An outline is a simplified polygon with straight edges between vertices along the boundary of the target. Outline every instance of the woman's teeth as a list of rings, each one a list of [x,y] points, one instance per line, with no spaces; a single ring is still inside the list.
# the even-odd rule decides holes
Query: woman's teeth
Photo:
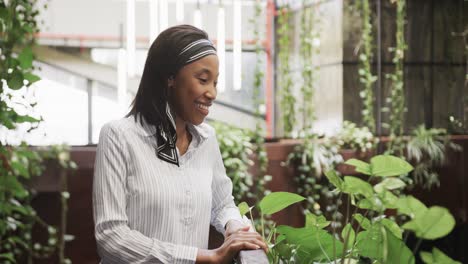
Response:
[[[209,107],[202,104],[198,104],[198,107],[205,110],[208,110]]]

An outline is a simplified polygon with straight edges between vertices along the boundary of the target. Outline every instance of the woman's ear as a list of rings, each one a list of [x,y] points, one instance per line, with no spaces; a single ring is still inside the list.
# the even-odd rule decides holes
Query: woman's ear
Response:
[[[173,75],[171,75],[168,79],[168,87],[170,88],[174,86],[175,84],[175,79]]]

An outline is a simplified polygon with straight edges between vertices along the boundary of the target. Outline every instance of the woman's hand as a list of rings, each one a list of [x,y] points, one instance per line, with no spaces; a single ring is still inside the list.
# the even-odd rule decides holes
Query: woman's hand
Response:
[[[226,238],[230,236],[232,234],[246,227],[247,226],[243,223],[239,221],[235,220],[230,220],[226,225],[225,232],[225,236]],[[254,231],[251,229],[247,230],[250,231]]]
[[[259,234],[255,232],[249,232],[249,226],[245,226],[226,236],[225,240],[221,247],[214,250],[214,254],[213,258],[215,263],[231,263],[234,258],[240,250],[251,250],[262,249],[267,253],[268,249],[267,245]]]

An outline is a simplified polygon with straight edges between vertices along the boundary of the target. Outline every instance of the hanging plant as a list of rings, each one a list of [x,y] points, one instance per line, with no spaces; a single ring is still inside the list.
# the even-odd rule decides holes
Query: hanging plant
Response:
[[[290,10],[289,5],[285,5],[282,9],[279,10],[278,24],[279,48],[279,59],[280,63],[279,72],[279,94],[281,98],[280,104],[282,116],[284,132],[286,137],[291,137],[296,120],[296,112],[295,107],[296,101],[292,91],[293,86],[290,72],[291,72],[289,64],[290,54],[290,38],[289,33],[290,29],[289,20]]]
[[[271,175],[266,175],[268,163],[268,159],[265,147],[265,138],[264,140],[265,133],[263,126],[264,121],[261,117],[263,113],[259,110],[265,105],[265,101],[261,96],[261,92],[264,76],[261,66],[263,65],[262,61],[263,51],[260,36],[260,20],[262,13],[262,4],[260,0],[255,1],[255,16],[250,21],[254,30],[255,50],[257,62],[256,63],[254,75],[253,98],[256,120],[256,128],[253,132],[252,139],[253,137],[254,144],[253,148],[259,164],[259,171],[257,177],[256,187],[257,197],[261,197],[266,194],[265,184],[271,179]]]
[[[60,263],[66,262],[63,252],[64,246],[64,230],[50,226],[41,219],[31,205],[32,196],[31,191],[25,184],[33,177],[39,175],[44,171],[43,163],[50,153],[33,151],[25,142],[13,145],[6,139],[0,143],[0,263],[32,262],[33,258],[44,258],[50,256],[56,249],[60,248]],[[18,91],[27,89],[41,78],[34,74],[34,56],[32,48],[35,42],[34,36],[38,32],[37,19],[39,12],[35,5],[37,1],[31,0],[18,0],[14,1],[0,1],[0,129],[6,133],[11,133],[21,125],[29,127],[28,132],[36,128],[43,119],[19,113],[16,106],[21,105],[23,112],[28,112],[34,110],[35,102],[25,102],[24,98],[18,98]],[[46,244],[33,242],[32,230],[35,225],[47,230],[48,236]],[[76,166],[69,160],[63,163],[71,167]]]
[[[319,54],[320,31],[319,28],[320,18],[315,13],[313,7],[306,7],[306,4],[310,1],[303,0],[302,5],[301,20],[300,49],[300,56],[302,63],[302,72],[303,84],[301,88],[302,101],[302,105],[299,110],[302,115],[302,134],[305,135],[312,129],[312,124],[315,119],[315,112],[313,100],[315,83],[317,78],[318,67],[314,67],[313,62],[314,57]]]
[[[404,36],[404,30],[406,7],[406,0],[391,0],[391,2],[396,4],[396,46],[388,49],[395,54],[392,62],[395,64],[395,71],[391,74],[387,74],[387,78],[391,81],[391,89],[390,96],[385,100],[388,106],[382,110],[389,113],[389,122],[382,125],[389,129],[391,141],[389,141],[388,150],[389,153],[397,153],[402,157],[404,145],[401,137],[404,132],[404,126],[405,114],[407,110],[405,106],[404,79],[403,71],[404,69],[404,56],[407,45]]]
[[[375,132],[374,103],[375,99],[374,96],[373,85],[377,80],[377,76],[372,74],[371,63],[373,55],[372,44],[374,40],[372,32],[371,12],[368,0],[362,0],[361,8],[362,10],[362,41],[361,52],[359,56],[360,65],[358,73],[359,73],[359,79],[362,85],[362,89],[359,94],[363,102],[362,117],[365,127],[366,125],[374,134]]]

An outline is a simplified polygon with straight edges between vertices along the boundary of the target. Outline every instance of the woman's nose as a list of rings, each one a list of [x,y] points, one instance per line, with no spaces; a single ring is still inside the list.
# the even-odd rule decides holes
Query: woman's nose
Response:
[[[210,87],[206,93],[205,93],[208,98],[212,100],[215,100],[217,95],[217,89],[215,85],[211,86]]]

